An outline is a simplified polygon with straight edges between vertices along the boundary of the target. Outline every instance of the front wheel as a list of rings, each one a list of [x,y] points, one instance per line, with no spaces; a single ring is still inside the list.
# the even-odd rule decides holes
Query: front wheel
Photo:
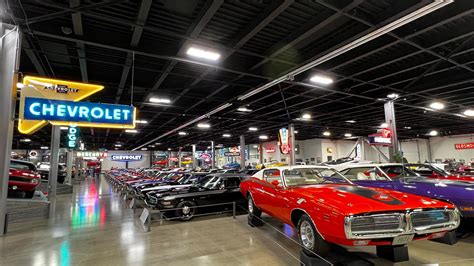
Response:
[[[249,195],[247,199],[248,201],[248,210],[250,215],[258,217],[261,217],[262,212],[257,207],[254,203],[253,199],[251,195]]]
[[[312,221],[308,215],[303,214],[300,219],[297,225],[298,235],[299,241],[303,247],[304,251],[309,255],[314,255],[314,253],[320,255],[324,255],[329,253],[331,247],[329,243],[324,240],[316,229]]]
[[[174,212],[176,212],[176,216],[181,218],[180,219],[183,221],[186,221],[191,220],[196,212],[196,208],[195,207],[196,205],[197,204],[192,201],[183,201],[176,205],[177,210]]]

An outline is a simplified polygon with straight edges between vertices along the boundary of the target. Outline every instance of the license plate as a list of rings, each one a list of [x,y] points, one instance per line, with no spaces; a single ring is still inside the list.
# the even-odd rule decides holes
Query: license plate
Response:
[[[392,245],[403,245],[408,243],[409,242],[413,240],[414,236],[414,234],[409,234],[411,235],[401,235],[393,238]]]

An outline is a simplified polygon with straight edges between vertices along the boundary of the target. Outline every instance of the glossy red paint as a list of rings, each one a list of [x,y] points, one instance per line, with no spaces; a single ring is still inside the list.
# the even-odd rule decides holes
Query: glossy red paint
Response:
[[[329,184],[309,185],[298,187],[283,187],[267,182],[258,176],[260,172],[254,176],[242,182],[240,186],[242,194],[246,197],[251,196],[256,206],[262,211],[285,223],[296,226],[297,221],[292,220],[292,212],[302,211],[309,215],[323,239],[329,242],[341,245],[357,245],[358,239],[347,239],[344,228],[344,220],[346,216],[372,213],[383,213],[392,212],[403,213],[409,210],[420,209],[432,209],[447,208],[454,209],[453,204],[396,191],[374,188],[368,188],[377,193],[369,198],[350,192],[352,188],[361,188],[351,184]],[[384,238],[382,239],[371,239],[364,245],[391,245],[391,239]],[[430,234],[415,236],[414,240],[428,239],[443,236],[439,232],[435,234]]]
[[[39,184],[40,184],[41,178],[41,177],[37,172],[30,170],[10,169],[9,174],[9,180],[8,185],[9,189],[13,190],[22,191],[34,191]]]

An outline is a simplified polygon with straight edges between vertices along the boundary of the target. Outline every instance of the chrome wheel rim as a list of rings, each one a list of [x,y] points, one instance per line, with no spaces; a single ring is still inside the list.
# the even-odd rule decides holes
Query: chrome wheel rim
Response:
[[[189,206],[184,206],[182,209],[182,211],[184,215],[188,215],[190,213],[191,209]]]
[[[250,213],[253,213],[254,211],[253,206],[253,202],[251,197],[249,197],[248,204],[248,209]]]
[[[300,237],[301,241],[303,245],[306,249],[312,249],[314,245],[315,237],[315,235],[313,229],[311,225],[308,221],[302,221],[299,229]]]

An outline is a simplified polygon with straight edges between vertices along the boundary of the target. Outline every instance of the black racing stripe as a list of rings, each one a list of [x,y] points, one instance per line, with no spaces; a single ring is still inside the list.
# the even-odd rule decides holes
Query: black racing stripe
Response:
[[[386,194],[382,194],[374,190],[362,187],[356,186],[340,186],[336,188],[336,189],[340,191],[343,191],[358,195],[366,198],[386,204],[391,205],[402,205],[405,204],[401,201],[391,196]]]

